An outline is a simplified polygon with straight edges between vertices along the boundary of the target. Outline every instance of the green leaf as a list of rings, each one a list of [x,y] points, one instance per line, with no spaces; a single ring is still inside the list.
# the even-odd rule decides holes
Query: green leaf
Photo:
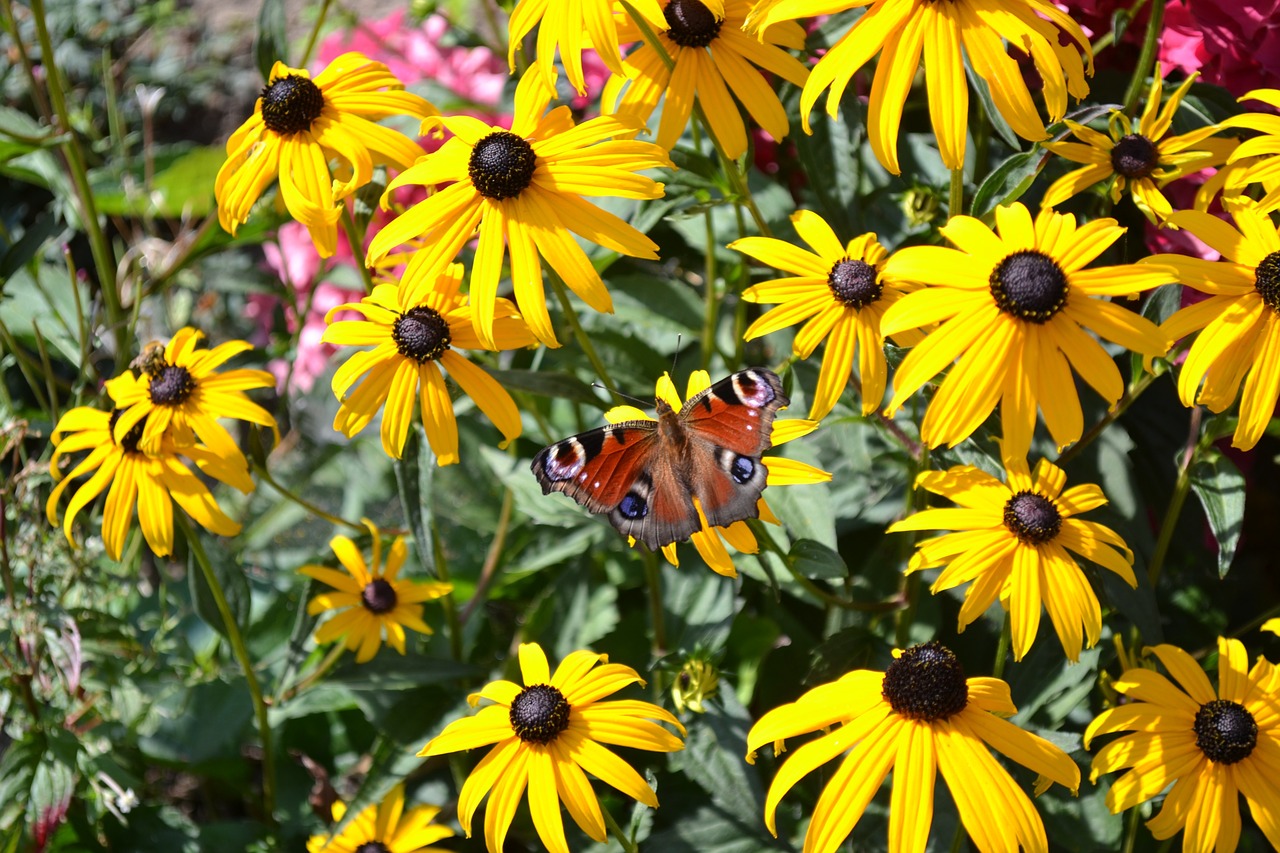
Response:
[[[247,628],[247,623],[250,612],[251,595],[248,583],[243,571],[221,548],[206,549],[215,579],[221,587],[234,620],[243,629]],[[189,546],[189,555],[187,571],[192,599],[197,613],[212,629],[227,637],[227,631],[213,593]]]
[[[209,216],[216,208],[214,187],[217,173],[226,159],[225,149],[216,146],[194,148],[178,156],[154,177],[150,193],[144,192],[140,184],[127,194],[120,186],[118,179],[114,180],[110,190],[96,189],[95,198],[100,214],[132,216],[156,215],[171,218]]]
[[[851,124],[847,117],[860,115],[861,109],[854,97],[843,103],[840,118],[832,119],[820,108],[810,115],[812,134],[797,133],[793,136],[799,161],[805,174],[822,178],[810,182],[809,188],[814,195],[814,207],[840,237],[847,239],[858,233],[860,224],[855,220],[855,212],[858,208],[857,194],[858,169],[854,167],[858,156],[858,144],[864,134],[861,122]]]
[[[1245,508],[1245,481],[1243,475],[1233,462],[1224,456],[1215,452],[1210,459],[1201,459],[1194,464],[1189,472],[1191,487],[1203,507],[1218,546],[1218,572],[1220,577],[1225,577],[1229,569],[1239,543]]]
[[[731,630],[735,600],[735,581],[707,570],[695,573],[676,568],[663,571],[662,583],[669,647],[690,652],[698,648],[713,653],[723,648]]]
[[[257,22],[257,28],[254,45],[254,54],[257,66],[264,80],[268,80],[275,61],[288,61],[288,41],[284,0],[263,0]]]
[[[793,543],[788,558],[798,573],[807,578],[842,579],[849,577],[849,569],[837,551],[817,541],[809,539],[801,539]]]
[[[429,575],[436,577],[433,544],[431,537],[431,509],[427,502],[432,492],[431,486],[435,468],[433,457],[428,445],[426,465],[420,460],[419,449],[426,443],[420,427],[416,425],[409,430],[400,460],[395,463],[394,467],[403,515],[408,522],[413,535],[415,550],[420,564]]]
[[[971,216],[981,217],[998,206],[1010,204],[1020,198],[1032,185],[1034,181],[1050,158],[1050,152],[1038,148],[1015,154],[1004,161],[986,178],[976,192],[972,203]]]
[[[353,658],[345,660],[326,677],[326,683],[343,686],[353,691],[389,691],[475,678],[484,674],[483,670],[476,666],[423,656],[405,657],[383,650],[380,654],[364,664],[356,664]]]
[[[563,399],[592,406],[603,410],[609,407],[596,390],[570,373],[547,371],[517,370],[488,370],[489,374],[506,388],[552,398]]]

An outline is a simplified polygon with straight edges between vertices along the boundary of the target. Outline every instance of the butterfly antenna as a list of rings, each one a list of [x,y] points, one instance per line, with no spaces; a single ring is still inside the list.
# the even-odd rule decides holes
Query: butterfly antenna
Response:
[[[633,396],[617,390],[611,390],[599,382],[592,382],[591,387],[604,390],[619,398],[636,403],[642,408],[650,405],[648,401]]]
[[[670,374],[673,378],[676,375],[675,370],[679,355],[682,342],[682,333],[677,333],[677,343],[675,351],[673,352],[672,363]]]

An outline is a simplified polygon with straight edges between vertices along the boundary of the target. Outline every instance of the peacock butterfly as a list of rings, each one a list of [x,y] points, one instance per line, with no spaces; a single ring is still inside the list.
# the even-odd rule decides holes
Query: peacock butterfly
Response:
[[[725,526],[758,515],[757,503],[766,484],[767,472],[759,457],[771,447],[772,424],[778,410],[790,404],[777,374],[759,367],[737,372],[688,399],[677,414],[662,398],[656,401],[657,421],[629,421],[588,431],[548,446],[538,453],[530,466],[546,494],[559,490],[595,514],[606,514],[615,528],[654,549],[687,538],[702,527],[692,500],[696,496],[711,526]]]

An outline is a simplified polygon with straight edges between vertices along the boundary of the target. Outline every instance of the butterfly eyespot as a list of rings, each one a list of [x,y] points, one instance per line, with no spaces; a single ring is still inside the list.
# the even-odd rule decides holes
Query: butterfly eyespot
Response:
[[[751,480],[756,470],[756,464],[752,459],[742,456],[738,456],[733,462],[730,467],[730,474],[735,481],[740,484],[745,484]]]
[[[618,507],[619,513],[625,518],[632,520],[636,520],[645,517],[648,513],[649,508],[647,502],[639,496],[633,493],[629,493],[623,499]]]

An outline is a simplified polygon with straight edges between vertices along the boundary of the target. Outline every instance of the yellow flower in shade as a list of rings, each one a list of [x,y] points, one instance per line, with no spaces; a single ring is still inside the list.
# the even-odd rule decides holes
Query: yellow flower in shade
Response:
[[[117,440],[113,430],[122,415],[120,409],[110,412],[79,406],[63,414],[51,435],[55,449],[50,462],[50,473],[58,481],[46,504],[48,523],[57,526],[57,506],[63,494],[77,478],[92,474],[75,492],[67,508],[63,529],[69,541],[76,546],[72,528],[76,515],[110,485],[103,514],[102,534],[107,553],[114,560],[120,560],[137,504],[138,523],[151,550],[160,557],[172,554],[174,539],[173,502],[208,531],[224,536],[235,536],[242,527],[223,512],[204,482],[183,463],[170,440],[163,441],[157,453],[151,456],[139,450],[144,424],[139,422]],[[247,493],[254,489],[246,467],[198,445],[183,447],[181,453],[195,461],[201,472]],[[64,454],[88,451],[88,455],[63,476],[59,464]]]
[[[550,322],[543,287],[542,259],[594,310],[612,312],[612,300],[598,273],[570,232],[621,254],[656,259],[658,246],[623,220],[585,200],[582,196],[613,196],[641,199],[661,198],[664,185],[635,172],[672,165],[663,151],[653,144],[614,137],[634,135],[641,125],[632,118],[599,117],[575,126],[567,105],[545,112],[553,93],[537,68],[527,70],[517,89],[512,130],[490,125],[468,116],[452,116],[437,120],[454,135],[442,147],[393,180],[388,191],[407,185],[452,184],[409,209],[381,230],[370,244],[368,262],[373,265],[398,245],[421,237],[425,248],[415,254],[400,282],[402,304],[417,304],[433,286],[437,275],[479,231],[470,284],[474,328],[484,348],[496,349],[493,326],[506,244],[509,248],[514,297],[537,339],[550,346],[558,345]]]
[[[419,396],[424,430],[439,465],[455,464],[459,461],[457,426],[452,403],[442,372],[442,367],[504,435],[503,447],[522,433],[520,414],[508,392],[484,370],[455,350],[482,348],[472,326],[472,307],[459,292],[463,273],[461,264],[452,264],[436,279],[436,287],[412,302],[404,302],[397,284],[381,284],[359,302],[336,306],[327,315],[322,341],[337,345],[374,345],[374,349],[354,353],[333,377],[332,388],[341,404],[332,426],[349,438],[362,431],[385,405],[381,430],[382,447],[389,456],[400,458]],[[495,298],[492,332],[496,349],[514,349],[534,344],[533,336],[508,299]],[[332,321],[335,313],[356,311],[367,319]],[[364,379],[354,391],[349,390],[362,375]]]
[[[647,42],[627,56],[625,75],[614,75],[607,84],[601,100],[606,111],[632,115],[646,122],[665,93],[666,99],[655,141],[665,150],[674,147],[688,123],[696,96],[715,136],[731,159],[746,152],[749,140],[735,97],[755,121],[775,139],[783,139],[789,131],[789,120],[775,90],[761,74],[761,69],[801,87],[809,76],[808,68],[785,50],[803,50],[805,38],[803,29],[793,22],[778,25],[763,33],[759,41],[741,31],[752,4],[745,0],[660,0],[661,14],[646,20],[674,65],[672,70]],[[619,26],[622,41],[638,40],[642,33],[633,22]]]
[[[275,378],[265,370],[239,369],[216,372],[228,359],[253,348],[247,341],[231,340],[211,349],[197,348],[203,333],[186,326],[173,335],[167,345],[150,344],[135,364],[141,375],[126,372],[105,383],[109,394],[122,414],[114,422],[114,437],[118,444],[139,424],[144,424],[138,446],[146,453],[158,453],[163,436],[170,435],[178,448],[189,447],[197,436],[209,450],[230,461],[248,467],[236,442],[218,420],[223,417],[243,420],[278,430],[273,416],[246,396],[245,390],[275,386]]]
[[[1255,206],[1245,205],[1231,211],[1237,228],[1210,214],[1198,211],[1178,211],[1170,216],[1169,223],[1188,230],[1224,256],[1219,262],[1171,254],[1157,254],[1143,261],[1172,267],[1181,283],[1210,296],[1206,300],[1181,308],[1159,327],[1170,344],[1199,330],[1178,375],[1178,393],[1184,405],[1201,404],[1218,413],[1231,406],[1242,389],[1239,418],[1231,444],[1245,450],[1253,448],[1267,428],[1280,395],[1280,235],[1269,217]]]
[[[307,609],[310,616],[340,610],[316,631],[315,640],[321,645],[342,639],[347,649],[356,653],[356,663],[363,663],[373,658],[385,639],[401,655],[405,654],[405,627],[427,635],[433,631],[422,619],[423,603],[451,593],[451,584],[432,581],[405,580],[398,577],[407,556],[407,548],[403,537],[396,537],[388,553],[385,565],[381,564],[381,536],[376,526],[365,518],[372,540],[372,561],[367,565],[358,546],[346,536],[334,536],[329,545],[347,573],[319,565],[305,565],[297,571],[331,587],[334,591],[321,593],[312,598]]]
[[[726,527],[710,526],[697,495],[690,495],[702,527],[689,537],[699,554],[713,571],[726,577],[737,577],[737,571],[725,543],[741,553],[756,554],[759,548],[756,538],[745,521],[738,521]],[[760,459],[767,472],[766,487],[830,482],[833,475],[800,461],[774,456]],[[813,420],[775,420],[772,427],[771,446],[775,447],[813,432],[819,425]],[[635,421],[656,421],[652,415],[635,406],[624,405],[611,408],[605,414],[605,419],[613,424]],[[678,413],[684,405],[669,375],[665,372],[656,384],[656,396]],[[690,375],[686,389],[686,400],[711,387],[710,374],[699,369]],[[761,496],[757,504],[760,519],[766,523],[781,524]],[[672,566],[679,566],[676,542],[661,547],[663,555]],[[634,547],[636,539],[629,536],[630,544]]]
[[[890,335],[940,322],[908,355],[894,376],[890,415],[927,382],[958,359],[930,403],[921,428],[921,439],[930,447],[964,441],[1000,404],[1005,456],[1024,459],[1029,451],[1039,406],[1053,440],[1061,447],[1078,440],[1083,430],[1083,416],[1072,370],[1111,405],[1123,395],[1124,383],[1111,357],[1086,329],[1136,352],[1158,357],[1167,350],[1161,332],[1153,323],[1098,296],[1131,296],[1173,280],[1172,270],[1154,266],[1124,265],[1084,269],[1126,231],[1111,218],[1096,219],[1077,229],[1074,216],[1044,209],[1034,221],[1025,206],[1017,203],[994,211],[998,235],[975,217],[953,216],[940,232],[958,248],[923,246],[898,250],[884,265],[886,278],[924,282],[931,286],[903,297],[883,315],[881,333]]]
[[[1270,212],[1280,209],[1280,116],[1270,113],[1252,112],[1230,117],[1219,124],[1218,129],[1240,128],[1258,131],[1261,135],[1245,141],[1232,151],[1228,160],[1229,166],[1224,180],[1206,184],[1196,198],[1196,208],[1206,209],[1216,191],[1223,191],[1223,205],[1230,209],[1236,204],[1251,201],[1243,194],[1248,184],[1261,183],[1266,194],[1257,203],[1262,211]],[[1280,89],[1260,89],[1251,91],[1240,97],[1238,101],[1258,100],[1280,111]]]
[[[1209,138],[1220,129],[1212,124],[1179,136],[1166,136],[1184,96],[1198,75],[1191,74],[1160,109],[1162,82],[1158,62],[1147,102],[1136,131],[1123,111],[1112,110],[1108,122],[1109,136],[1067,119],[1065,123],[1079,142],[1044,142],[1043,147],[1071,161],[1085,165],[1062,176],[1049,187],[1042,201],[1043,207],[1053,207],[1100,181],[1111,179],[1110,197],[1117,203],[1127,186],[1135,203],[1154,224],[1165,218],[1174,210],[1160,189],[1171,181],[1202,169],[1224,163],[1237,144],[1237,140]]]
[[[704,701],[715,695],[718,689],[718,674],[713,663],[702,657],[693,657],[686,661],[676,676],[671,689],[673,703],[679,713],[687,710],[700,714],[705,713]]]
[[[747,341],[805,321],[793,342],[793,354],[806,360],[825,338],[827,345],[808,417],[818,421],[833,410],[857,364],[863,415],[872,415],[881,404],[888,376],[880,321],[889,306],[920,286],[912,282],[883,280],[880,274],[889,253],[877,242],[875,234],[863,234],[842,245],[828,224],[813,211],[798,211],[790,217],[799,235],[813,251],[804,251],[783,240],[747,236],[728,245],[759,261],[795,275],[755,285],[743,292],[743,299],[750,302],[783,303],[754,321],[743,336]],[[894,340],[901,346],[913,346],[923,340],[922,332],[905,331]]]
[[[977,76],[986,82],[997,110],[1018,136],[1034,142],[1048,137],[1018,62],[1007,52],[1004,41],[1028,51],[1043,82],[1043,94],[1050,121],[1060,121],[1068,107],[1068,93],[1078,100],[1089,94],[1081,51],[1089,58],[1088,75],[1093,73],[1091,46],[1077,23],[1047,0],[848,0],[817,4],[807,0],[775,0],[752,19],[762,29],[781,21],[866,7],[866,11],[815,66],[801,94],[800,115],[808,133],[810,113],[823,91],[828,90],[827,111],[834,119],[851,77],[878,52],[880,56],[871,90],[867,126],[870,145],[880,163],[893,174],[900,174],[896,145],[904,106],[923,54],[930,117],[943,163],[952,170],[964,167],[969,98],[962,48]]]
[[[799,700],[767,712],[748,733],[748,762],[762,746],[773,742],[778,753],[784,739],[821,730],[827,733],[795,750],[781,766],[767,793],[764,816],[768,829],[777,836],[775,812],[781,799],[799,780],[824,763],[845,754],[818,798],[804,841],[803,853],[834,853],[852,831],[889,772],[893,771],[889,821],[889,850],[924,852],[932,823],[936,771],[940,770],[971,840],[980,851],[1048,851],[1044,824],[1027,794],[992,756],[989,747],[1041,775],[1036,786],[1037,795],[1057,781],[1075,793],[1081,780],[1078,767],[1061,749],[1001,718],[1016,713],[1007,683],[997,678],[966,678],[955,654],[934,641],[894,651],[894,659],[884,673],[860,669],[806,692]]]
[[[1156,839],[1165,840],[1185,829],[1182,850],[1230,853],[1236,849],[1241,831],[1238,795],[1243,794],[1260,829],[1274,847],[1280,847],[1280,697],[1275,668],[1261,656],[1250,669],[1246,649],[1238,640],[1218,639],[1218,687],[1216,692],[1195,658],[1173,645],[1157,645],[1151,649],[1174,681],[1149,669],[1129,669],[1111,686],[1128,697],[1127,703],[1103,712],[1087,728],[1083,742],[1087,750],[1096,736],[1118,732],[1131,732],[1099,749],[1092,762],[1091,779],[1125,768],[1130,769],[1113,782],[1105,801],[1113,814],[1130,809],[1166,791],[1160,812],[1146,824]]]
[[[431,805],[414,805],[406,813],[403,783],[395,786],[379,804],[366,807],[336,836],[322,835],[311,836],[307,843],[307,853],[446,853],[446,848],[433,846],[436,841],[454,836],[453,829],[433,822],[442,809]],[[347,806],[339,801],[332,804],[331,813],[335,823],[340,823],[346,815]]]
[[[1088,484],[1067,488],[1063,470],[1043,459],[1032,473],[1024,460],[1006,460],[1006,483],[972,466],[958,466],[946,471],[926,471],[917,478],[915,486],[953,500],[958,507],[926,509],[891,525],[888,532],[948,529],[956,531],[921,542],[906,571],[910,572],[946,566],[931,588],[933,594],[972,582],[960,611],[958,628],[961,632],[998,600],[1011,616],[1013,657],[1019,661],[1030,649],[1038,631],[1043,603],[1069,661],[1077,661],[1082,647],[1094,647],[1101,635],[1102,619],[1098,599],[1070,551],[1080,555],[1120,576],[1131,586],[1137,587],[1132,568],[1133,554],[1119,535],[1104,525],[1074,517],[1108,503],[1099,486]]]
[[[248,219],[254,203],[278,176],[283,203],[293,218],[306,227],[321,257],[331,257],[336,249],[336,224],[342,212],[337,203],[372,180],[374,165],[408,168],[423,151],[416,141],[374,122],[395,114],[423,118],[437,114],[435,108],[419,96],[403,91],[403,85],[384,65],[355,52],[340,55],[312,81],[308,72],[276,62],[251,117],[228,139],[226,160],[214,182],[220,223],[231,235]],[[328,162],[335,158],[342,163],[342,171],[333,176]]]
[[[481,800],[489,794],[485,817],[485,839],[489,853],[501,853],[510,823],[527,788],[530,811],[537,834],[550,853],[569,853],[560,810],[561,801],[581,830],[597,843],[606,843],[606,829],[599,803],[584,771],[653,809],[658,807],[657,796],[635,769],[602,744],[661,752],[683,750],[683,741],[653,721],[671,724],[684,734],[684,728],[672,714],[653,704],[637,700],[599,701],[628,685],[644,683],[631,667],[607,663],[607,656],[581,650],[568,655],[551,675],[544,651],[534,642],[519,646],[519,660],[524,686],[505,680],[493,681],[467,699],[474,708],[482,699],[492,702],[472,717],[452,722],[418,754],[430,756],[494,745],[472,771],[460,791],[457,809],[460,823],[470,838],[472,818]]]
[[[620,50],[618,30],[614,17],[612,0],[584,0],[571,4],[559,4],[549,0],[520,0],[511,14],[509,22],[509,62],[512,73],[516,70],[515,58],[525,36],[540,22],[536,48],[537,65],[550,83],[556,79],[555,57],[558,48],[568,79],[579,95],[587,94],[580,52],[585,48],[593,48],[608,68],[618,74],[623,73],[623,62]],[[661,20],[662,15],[659,0],[634,0],[632,5],[642,10],[645,16]]]

